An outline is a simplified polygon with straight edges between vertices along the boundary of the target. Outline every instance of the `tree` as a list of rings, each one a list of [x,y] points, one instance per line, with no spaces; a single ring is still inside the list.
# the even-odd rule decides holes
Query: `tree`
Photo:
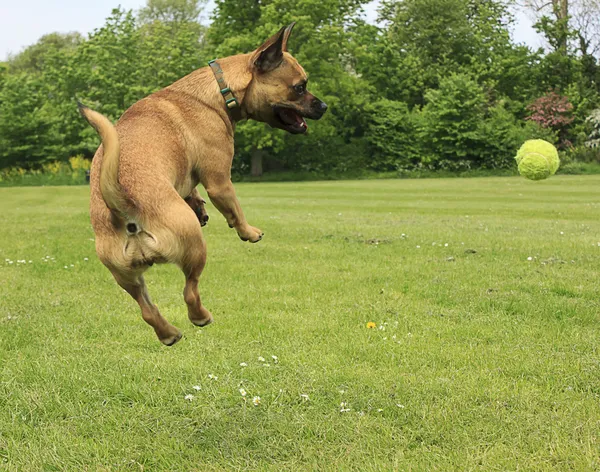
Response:
[[[50,160],[55,156],[55,149],[58,139],[53,130],[53,116],[51,107],[46,99],[46,89],[39,76],[29,73],[20,73],[7,76],[4,81],[0,93],[0,168],[13,166],[30,167],[38,163]]]
[[[57,53],[67,53],[76,49],[83,39],[80,33],[75,32],[66,34],[58,33],[51,33],[43,36],[34,44],[26,48],[21,52],[15,55],[9,57],[8,63],[12,72],[16,73],[23,72],[42,72],[45,66],[45,60],[50,54]]]
[[[368,61],[362,72],[371,75],[367,68],[374,68],[379,89],[390,99],[407,101],[410,107],[424,105],[426,90],[438,88],[440,79],[450,75],[464,73],[475,77],[482,82],[489,82],[490,88],[498,87],[515,98],[520,94],[513,92],[515,79],[526,89],[536,82],[532,75],[532,65],[536,60],[527,48],[516,46],[512,43],[508,28],[514,20],[506,4],[496,0],[384,0],[381,6],[379,19],[385,27],[374,48],[375,54],[372,61]]]
[[[141,23],[152,23],[156,21],[167,24],[170,23],[197,23],[200,15],[207,0],[147,0],[146,6],[141,8],[138,13],[138,17]]]

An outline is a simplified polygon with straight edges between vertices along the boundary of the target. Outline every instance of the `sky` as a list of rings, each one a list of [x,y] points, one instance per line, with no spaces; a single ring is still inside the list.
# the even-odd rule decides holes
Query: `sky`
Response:
[[[43,35],[53,32],[59,32],[64,33],[74,31],[86,34],[102,26],[106,17],[110,15],[111,9],[119,4],[125,9],[138,9],[145,4],[145,0],[117,0],[109,1],[87,0],[0,0],[0,60],[6,59],[8,55],[17,53],[27,46],[33,44]],[[543,46],[542,40],[532,28],[530,19],[524,13],[519,13],[517,17],[518,23],[513,33],[516,41],[525,43],[535,48]],[[366,8],[367,19],[374,21],[376,17],[376,11],[378,0],[374,0]],[[203,22],[208,23],[209,12],[212,7],[212,1],[209,1],[207,11],[204,15]]]

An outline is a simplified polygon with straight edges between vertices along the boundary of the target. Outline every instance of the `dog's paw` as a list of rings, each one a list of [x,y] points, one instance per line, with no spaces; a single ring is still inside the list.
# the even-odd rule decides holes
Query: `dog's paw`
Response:
[[[195,308],[194,309],[190,308],[188,310],[188,318],[195,326],[202,327],[208,326],[210,324],[214,321],[212,314],[208,310],[201,306],[199,310]]]
[[[260,229],[247,225],[243,230],[238,230],[238,234],[240,238],[244,241],[249,241],[255,243],[261,240],[264,234]]]
[[[178,330],[175,327],[175,332],[164,337],[159,337],[159,339],[164,345],[168,346],[172,346],[179,341],[182,337],[182,333]]]

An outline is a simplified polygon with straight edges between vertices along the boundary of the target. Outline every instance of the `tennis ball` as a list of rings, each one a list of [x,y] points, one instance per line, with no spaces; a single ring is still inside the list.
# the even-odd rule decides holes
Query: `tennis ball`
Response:
[[[518,151],[515,157],[520,174],[530,180],[541,180],[555,174],[559,167],[560,163],[558,152],[552,144],[544,140],[538,139],[534,140],[529,140],[524,143]]]

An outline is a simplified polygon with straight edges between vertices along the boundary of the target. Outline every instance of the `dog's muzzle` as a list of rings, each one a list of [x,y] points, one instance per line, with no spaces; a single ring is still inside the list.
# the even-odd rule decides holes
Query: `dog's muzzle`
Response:
[[[327,111],[328,107],[326,103],[322,101],[315,97],[311,104],[310,113],[306,115],[307,118],[315,120],[319,120],[324,114]]]

